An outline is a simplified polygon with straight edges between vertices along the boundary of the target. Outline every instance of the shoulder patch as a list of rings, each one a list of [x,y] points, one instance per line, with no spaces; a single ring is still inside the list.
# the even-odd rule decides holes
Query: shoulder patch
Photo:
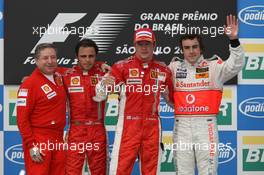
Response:
[[[20,89],[18,93],[18,96],[21,97],[27,97],[28,93],[28,89]]]

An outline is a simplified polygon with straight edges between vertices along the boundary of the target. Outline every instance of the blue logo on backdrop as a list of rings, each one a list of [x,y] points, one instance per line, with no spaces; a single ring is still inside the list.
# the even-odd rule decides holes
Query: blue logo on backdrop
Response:
[[[226,170],[231,171],[229,174],[237,174],[237,136],[235,131],[220,131],[219,134],[218,158],[219,164],[218,173],[219,175],[227,173],[226,172]]]
[[[264,86],[262,85],[239,85],[238,88],[238,95],[239,93],[238,100],[238,113],[237,111],[238,117],[238,129],[241,130],[263,130],[264,128],[263,121],[264,123],[264,95],[263,90]]]
[[[252,97],[254,98],[250,98],[246,99],[239,104],[239,111],[244,115],[249,116],[247,117],[260,118],[264,118],[264,97]]]
[[[252,0],[248,1],[242,0],[238,0],[237,2],[239,23],[240,27],[239,37],[242,38],[263,38],[264,36],[264,4],[263,0],[262,2],[258,0]]]
[[[22,147],[20,133],[17,131],[7,131],[5,132],[4,133],[4,157],[5,155],[4,162],[4,174],[19,174],[20,172],[24,172],[24,153]]]
[[[264,6],[260,5],[261,6],[251,6],[244,8],[240,10],[238,16],[241,21],[246,24],[254,26],[264,26]]]

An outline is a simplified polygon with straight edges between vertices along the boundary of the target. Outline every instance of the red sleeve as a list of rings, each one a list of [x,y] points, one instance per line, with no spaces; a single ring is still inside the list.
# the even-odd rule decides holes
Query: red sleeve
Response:
[[[174,95],[173,97],[174,91],[173,85],[172,74],[171,72],[168,68],[167,70],[167,75],[166,82],[165,83],[168,88],[169,92],[169,97],[170,101],[174,103]]]
[[[25,81],[20,87],[17,96],[17,121],[18,127],[20,131],[22,138],[23,143],[29,148],[33,147],[33,143],[36,141],[33,135],[30,122],[30,116],[34,107],[35,103],[35,96],[33,90],[34,89],[30,86],[29,81]]]
[[[117,85],[121,83],[125,83],[125,81],[123,75],[124,65],[121,63],[117,63],[113,65],[112,68],[111,75],[115,77],[116,81],[115,79],[115,82]]]
[[[64,74],[66,74],[64,73],[70,69],[71,68],[61,67],[57,67],[56,72],[57,72],[63,75]]]

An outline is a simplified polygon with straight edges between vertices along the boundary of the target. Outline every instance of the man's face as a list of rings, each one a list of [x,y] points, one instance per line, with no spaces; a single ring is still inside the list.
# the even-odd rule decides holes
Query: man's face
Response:
[[[152,59],[153,56],[154,46],[155,48],[154,43],[153,43],[149,41],[139,41],[135,43],[135,45],[136,53],[135,53],[137,57],[141,59],[143,61],[148,61]]]
[[[47,75],[52,75],[56,71],[57,65],[57,58],[56,51],[52,48],[46,48],[42,50],[41,50],[39,55],[37,59],[36,60],[36,64],[38,68],[39,68],[41,72]]]
[[[201,51],[202,52],[200,48],[199,42],[198,42],[197,38],[193,38],[195,39],[190,40],[192,39],[187,39],[182,41],[182,45],[183,49],[184,59],[186,59],[189,63],[193,64],[197,62],[197,61],[201,55]]]
[[[77,57],[78,61],[79,61],[79,65],[83,71],[89,71],[87,70],[91,69],[95,62],[96,56],[96,52],[94,47],[80,47],[79,50]]]

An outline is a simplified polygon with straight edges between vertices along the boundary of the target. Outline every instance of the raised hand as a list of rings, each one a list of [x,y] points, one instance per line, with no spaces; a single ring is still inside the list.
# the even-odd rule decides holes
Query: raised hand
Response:
[[[226,18],[226,25],[224,26],[225,30],[225,34],[229,37],[230,40],[237,39],[238,37],[238,18],[237,20],[236,16],[234,16],[230,14],[230,16],[229,14]]]

